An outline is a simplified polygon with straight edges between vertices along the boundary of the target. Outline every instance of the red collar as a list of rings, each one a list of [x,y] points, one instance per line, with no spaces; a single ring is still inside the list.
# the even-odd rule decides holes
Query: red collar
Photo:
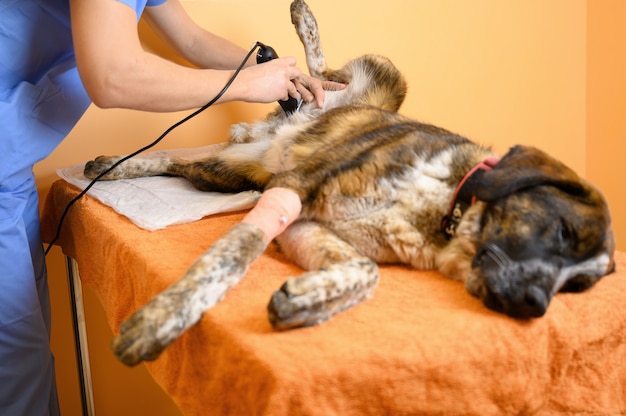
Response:
[[[447,215],[442,219],[441,228],[447,238],[453,237],[464,213],[476,201],[475,192],[476,187],[485,171],[489,171],[498,163],[500,159],[495,157],[489,157],[473,167],[464,177],[457,186]]]

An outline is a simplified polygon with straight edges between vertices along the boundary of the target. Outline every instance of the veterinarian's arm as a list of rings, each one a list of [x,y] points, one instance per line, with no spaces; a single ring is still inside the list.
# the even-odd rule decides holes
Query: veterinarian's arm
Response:
[[[226,39],[211,33],[195,23],[187,13],[178,0],[171,0],[158,7],[147,7],[143,17],[153,30],[164,40],[181,56],[200,68],[206,68],[232,70],[238,67],[248,51]],[[247,66],[256,64],[255,53],[248,60]]]
[[[152,28],[182,56],[190,62],[201,68],[226,69],[234,69],[239,66],[247,51],[227,40],[212,33],[197,25],[189,16],[178,1],[171,0],[160,6],[146,9],[145,18]],[[322,107],[324,99],[324,90],[339,90],[345,88],[343,84],[327,81],[322,81],[302,73],[298,78],[293,79],[297,90],[305,102],[317,101],[318,107]],[[254,53],[248,60],[247,67],[256,64],[256,59]],[[290,95],[298,98],[294,90],[290,90]],[[291,61],[287,60],[283,65],[291,65]]]
[[[176,111],[200,107],[217,95],[232,75],[233,70],[198,69],[185,67],[144,51],[138,37],[135,12],[130,7],[113,0],[71,0],[72,29],[77,62],[82,81],[89,95],[96,105],[107,108],[113,107],[130,108],[148,111]],[[295,65],[295,58],[280,58],[262,65],[254,65],[241,72],[220,102],[239,100],[253,102],[273,102],[280,99],[285,99],[287,95],[298,96],[295,85],[290,81],[303,75]],[[147,12],[154,22],[168,21],[169,29],[160,29],[169,33],[169,39],[173,43],[171,31],[175,29],[179,30],[189,17],[180,16],[184,11],[177,0],[170,0],[162,5],[150,8]],[[222,62],[212,61],[219,66],[226,66],[236,59],[240,52],[231,47]],[[224,42],[218,38],[212,38],[220,47]],[[191,56],[198,63],[200,58]]]

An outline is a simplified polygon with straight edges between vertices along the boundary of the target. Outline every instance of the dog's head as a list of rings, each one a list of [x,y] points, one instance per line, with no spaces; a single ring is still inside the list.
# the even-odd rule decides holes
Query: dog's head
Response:
[[[473,219],[471,245],[474,256],[466,286],[471,293],[479,297],[487,307],[514,317],[526,318],[543,316],[553,296],[560,291],[581,291],[590,287],[602,277],[614,270],[614,241],[609,210],[603,195],[595,188],[562,163],[536,148],[517,146],[509,151],[494,168],[483,175],[476,194],[479,202],[466,213]]]

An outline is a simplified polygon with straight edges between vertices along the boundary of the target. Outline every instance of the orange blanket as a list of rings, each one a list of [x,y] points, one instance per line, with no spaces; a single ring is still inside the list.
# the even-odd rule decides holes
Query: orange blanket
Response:
[[[272,247],[251,266],[248,276],[156,361],[147,364],[148,370],[185,414],[280,415],[448,415],[579,414],[614,415],[626,413],[626,253],[617,253],[617,271],[583,294],[558,294],[544,318],[522,322],[491,312],[466,292],[460,283],[449,281],[435,272],[420,272],[399,266],[381,267],[382,280],[373,298],[316,327],[274,333],[267,320],[265,308],[272,292],[290,275],[302,272]],[[67,218],[59,243],[65,253],[77,260],[83,284],[97,293],[114,331],[128,315],[181,276],[189,265],[231,226],[241,219],[242,213],[213,216],[191,224],[173,226],[156,232],[142,230],[92,198],[86,197],[75,204]],[[44,238],[51,239],[63,208],[79,191],[61,180],[53,185],[47,200],[43,220]]]

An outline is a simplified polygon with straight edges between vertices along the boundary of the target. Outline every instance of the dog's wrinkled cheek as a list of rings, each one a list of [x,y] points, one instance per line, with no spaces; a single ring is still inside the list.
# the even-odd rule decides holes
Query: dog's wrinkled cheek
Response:
[[[489,247],[495,247],[497,244],[487,243],[479,247],[472,261],[472,268],[476,276],[477,275],[484,275],[492,273],[497,273],[499,268],[503,266],[496,261],[497,259],[494,254],[490,251]]]
[[[487,260],[488,256],[485,255],[482,249],[474,258],[472,265],[472,271],[465,285],[467,291],[472,295],[476,297],[489,309],[501,313],[506,313],[506,306],[504,302],[505,297],[500,294],[502,285],[498,283],[500,270],[491,261]],[[489,263],[493,266],[488,266],[488,272],[485,268],[485,263]]]
[[[486,283],[488,279],[478,273],[478,271],[473,271],[470,278],[466,282],[466,290],[473,296],[477,298],[482,302],[484,306],[491,310],[499,313],[508,314],[508,307],[504,301],[504,297],[498,294],[494,290],[490,289]]]

